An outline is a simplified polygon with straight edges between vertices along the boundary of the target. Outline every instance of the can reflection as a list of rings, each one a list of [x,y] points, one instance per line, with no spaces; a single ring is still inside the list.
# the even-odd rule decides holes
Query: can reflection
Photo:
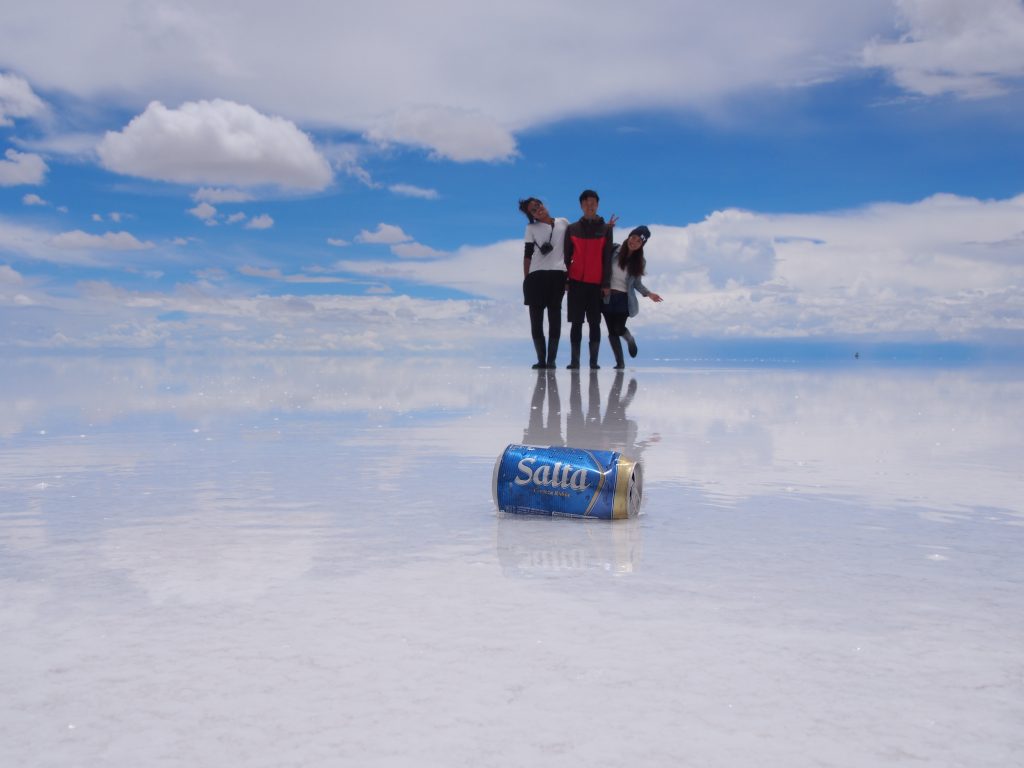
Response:
[[[512,577],[526,577],[590,571],[602,571],[614,574],[629,574],[638,569],[641,560],[642,548],[641,524],[638,518],[615,521],[611,523],[590,520],[570,521],[558,518],[528,517],[499,513],[497,517],[496,548],[503,574]]]

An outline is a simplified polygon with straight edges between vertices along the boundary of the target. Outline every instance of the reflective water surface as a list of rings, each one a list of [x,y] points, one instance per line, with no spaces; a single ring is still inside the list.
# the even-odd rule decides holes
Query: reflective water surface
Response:
[[[566,765],[1009,766],[1024,756],[1024,452],[1024,384],[1018,369],[756,368],[645,368],[577,374],[477,366],[471,362],[325,358],[25,358],[4,360],[0,419],[0,764],[23,766],[247,765],[474,766]],[[646,472],[643,515],[619,522],[501,516],[493,508],[490,483],[494,460],[510,441],[612,449],[642,460]]]

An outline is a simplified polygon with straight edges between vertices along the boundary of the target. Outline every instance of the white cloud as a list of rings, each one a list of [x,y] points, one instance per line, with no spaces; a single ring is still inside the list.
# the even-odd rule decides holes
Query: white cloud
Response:
[[[21,118],[34,117],[40,115],[46,111],[46,106],[32,90],[27,81],[15,75],[0,73],[0,126],[12,126],[14,118]]]
[[[23,204],[29,206],[47,206],[50,204],[46,200],[35,194],[30,193],[24,195],[22,199]]]
[[[250,193],[241,190],[203,187],[193,193],[192,198],[195,202],[220,203],[232,203],[247,202],[253,200],[254,196]]]
[[[344,172],[351,177],[356,179],[365,186],[371,189],[379,189],[382,185],[373,181],[371,174],[361,166],[352,165],[344,168]]]
[[[446,253],[416,242],[394,244],[390,248],[391,252],[401,258],[416,259],[439,258],[447,255]]]
[[[23,185],[38,185],[42,183],[48,168],[46,164],[39,155],[19,152],[13,149],[8,149],[5,153],[6,160],[0,160],[0,187]]]
[[[521,338],[521,326],[505,320],[489,301],[435,301],[400,295],[383,295],[387,288],[374,283],[364,286],[367,295],[326,294],[305,296],[285,295],[276,296],[231,294],[218,276],[204,270],[205,278],[219,280],[217,285],[206,282],[176,285],[172,290],[131,291],[103,281],[79,282],[70,296],[42,297],[54,309],[31,326],[31,335],[8,342],[21,347],[101,348],[129,348],[208,349],[213,345],[226,351],[367,351],[393,354],[448,349],[467,349],[482,338]],[[158,319],[167,312],[184,312],[187,318],[172,325]],[[277,279],[278,270],[255,268],[258,278]],[[287,283],[311,278],[299,275],[281,275]]]
[[[327,238],[327,243],[332,246],[337,247],[345,247],[351,244],[344,239],[334,238]]]
[[[73,133],[49,134],[42,136],[30,138],[16,137],[11,140],[20,148],[49,155],[55,155],[91,161],[95,161],[95,148],[103,136],[97,134]]]
[[[101,222],[103,221],[103,217],[101,214],[97,213],[93,213],[91,216],[91,220],[95,222]]]
[[[645,302],[636,324],[654,327],[664,336],[730,337],[871,336],[879,338],[978,338],[990,333],[1024,333],[1024,264],[1018,256],[1024,248],[1024,197],[989,201],[938,194],[914,204],[876,204],[859,209],[813,214],[770,215],[736,210],[717,211],[698,223],[683,227],[652,225],[646,284],[666,299],[656,306]],[[454,289],[512,304],[519,298],[521,242],[513,240],[482,247],[467,247],[431,260],[345,260],[334,265],[337,270],[385,280],[398,279]]]
[[[381,144],[399,143],[429,149],[435,157],[453,160],[457,162],[507,160],[516,155],[516,142],[510,131],[483,113],[463,109],[433,106],[403,107],[376,122],[364,135],[368,140]]]
[[[246,214],[242,212],[237,212],[227,216],[226,221],[229,224],[233,224],[245,220]]]
[[[275,268],[262,268],[249,265],[244,265],[238,268],[239,273],[247,276],[274,279],[278,279],[282,277],[280,270]]]
[[[938,194],[911,204],[879,203],[856,209],[796,214],[772,214],[726,209],[687,226],[651,225],[646,284],[666,299],[658,305],[645,300],[635,324],[647,338],[862,338],[884,340],[1024,340],[1024,196],[994,201]],[[199,283],[167,293],[90,288],[82,306],[98,307],[95,323],[108,312],[111,343],[129,343],[118,329],[137,329],[130,342],[142,345],[174,341],[147,320],[154,312],[176,310],[199,313],[208,318],[189,328],[198,335],[178,338],[180,344],[197,344],[208,338],[240,348],[350,349],[353,336],[369,334],[376,349],[413,349],[417,343],[438,344],[426,332],[454,319],[467,324],[442,342],[457,345],[521,338],[526,320],[520,297],[522,241],[512,239],[483,246],[468,246],[418,259],[391,255],[373,261],[357,258],[336,262],[333,277],[314,267],[295,275],[276,268],[243,267],[240,274],[287,283],[365,281],[361,288],[375,299],[360,303],[357,297],[304,297],[304,309],[283,300],[242,296],[222,271],[204,271]],[[13,255],[12,268],[23,258],[108,266],[126,258],[117,252],[102,256],[116,247],[153,247],[124,233],[53,235],[0,221],[0,253]],[[394,296],[376,305],[391,281],[413,282],[479,298],[443,301]],[[233,323],[231,333],[213,327],[214,320]],[[84,331],[73,344],[99,343]],[[64,300],[33,293],[36,302]],[[409,238],[391,245],[420,246]],[[301,315],[303,325],[287,325]],[[96,251],[67,250],[72,245]]]
[[[371,174],[362,166],[363,158],[369,149],[368,145],[349,143],[338,144],[334,143],[327,143],[321,149],[325,157],[327,157],[335,168],[349,176],[356,179],[365,186],[372,189],[379,189],[382,185],[373,181]]]
[[[440,259],[425,261],[410,259],[388,260],[341,260],[335,263],[334,269],[384,280],[396,279],[438,286],[501,301],[515,302],[517,290],[521,305],[522,243],[514,240],[501,242],[486,246],[464,246]],[[518,256],[518,281],[515,270],[516,256]]]
[[[50,240],[50,244],[59,249],[86,250],[127,251],[149,249],[155,247],[152,242],[139,240],[133,235],[127,232],[108,232],[102,235],[94,235],[78,229],[53,236]]]
[[[1024,331],[1024,302],[1020,300],[1024,266],[1011,256],[1024,245],[1024,196],[1002,201],[985,201],[938,194],[914,204],[876,204],[860,209],[821,214],[765,215],[723,210],[688,228],[656,228],[649,249],[651,257],[649,285],[667,298],[657,311],[667,324],[687,325],[701,336],[716,327],[738,336],[862,335],[954,339],[969,337],[988,331]]]
[[[13,284],[19,284],[23,283],[23,279],[22,275],[12,268],[7,265],[0,264],[0,283]]]
[[[53,233],[9,221],[0,217],[0,254],[9,255],[15,258],[61,262],[61,254],[48,244]]]
[[[238,268],[239,273],[252,277],[276,280],[289,283],[322,284],[328,284],[349,283],[353,281],[349,278],[330,276],[319,276],[304,274],[285,274],[276,268],[262,268],[248,265],[244,265]]]
[[[442,157],[496,159],[515,152],[514,133],[568,118],[615,112],[625,103],[637,108],[713,109],[730,97],[757,89],[800,85],[854,70],[867,40],[892,32],[892,0],[797,0],[780,4],[746,0],[717,5],[671,0],[638,0],[627,9],[569,0],[558,4],[528,0],[513,5],[450,0],[429,3],[295,4],[286,25],[271,4],[242,5],[221,0],[198,3],[132,5],[129,13],[119,1],[96,0],[85,14],[79,4],[65,4],[8,3],[0,35],[5,60],[33,81],[89,100],[105,92],[140,107],[151,98],[174,104],[191,94],[221,94],[304,124],[331,127],[425,147]],[[631,34],[639,41],[626,56],[616,56]],[[544,55],[508,56],[525,47]],[[88,66],[67,67],[66,61],[88,62]]]
[[[864,50],[864,65],[887,69],[896,83],[907,91],[930,96],[949,93],[965,98],[980,98],[1000,94],[1007,89],[1009,81],[1024,77],[1024,7],[1019,0],[973,0],[968,3],[961,0],[896,0],[903,34],[896,40],[874,40]]]
[[[754,213],[732,210],[712,213],[705,225],[688,228],[690,236],[686,244],[686,251],[689,263],[704,269],[710,284],[718,289],[732,285],[760,285],[773,277],[777,255],[774,241],[760,234],[746,233],[743,226],[759,221]]]
[[[266,214],[261,214],[250,219],[245,226],[246,229],[253,229],[262,230],[271,228],[274,224],[273,218]]]
[[[355,238],[357,242],[371,244],[394,244],[408,242],[412,240],[399,226],[383,223],[379,223],[375,231],[362,230]]]
[[[22,260],[47,262],[57,264],[69,264],[86,267],[125,267],[123,255],[114,255],[129,250],[142,250],[154,247],[153,243],[139,241],[127,233],[108,233],[103,236],[89,235],[80,231],[59,233],[11,222],[0,216],[0,254],[9,256],[13,263]]]
[[[288,120],[264,115],[249,106],[219,99],[211,101],[187,102],[177,109],[169,109],[159,102],[152,102],[120,132],[108,132],[97,148],[102,165],[113,172],[146,178],[183,183],[210,183],[244,187],[266,185],[307,190],[321,190],[331,183],[332,173],[328,162],[314,147],[309,137]]]
[[[228,273],[220,267],[209,267],[204,269],[199,270],[194,273],[197,278],[202,281],[217,282],[221,282],[227,279]]]
[[[395,184],[388,187],[389,191],[397,195],[430,200],[438,199],[439,195],[435,189],[423,188],[408,184]]]
[[[210,220],[217,215],[217,208],[204,201],[186,212],[197,218],[204,221]]]

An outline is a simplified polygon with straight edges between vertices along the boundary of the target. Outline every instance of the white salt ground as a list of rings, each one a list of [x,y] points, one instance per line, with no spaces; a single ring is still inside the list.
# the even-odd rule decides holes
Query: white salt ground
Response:
[[[1024,763],[1024,451],[1024,384],[1019,370],[994,368],[658,368],[540,375],[527,369],[316,358],[25,359],[6,360],[0,393],[0,766],[744,766],[1010,766]],[[523,441],[621,449],[645,465],[644,515],[622,523],[501,517],[490,502],[491,465],[506,443]]]

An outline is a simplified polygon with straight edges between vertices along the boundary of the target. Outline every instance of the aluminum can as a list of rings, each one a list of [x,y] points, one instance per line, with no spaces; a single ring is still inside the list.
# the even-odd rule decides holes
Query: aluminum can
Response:
[[[547,447],[509,444],[497,460],[493,471],[492,491],[495,504],[501,512],[512,514],[552,515],[602,519],[624,519],[638,515],[642,494],[642,471],[640,463],[612,451],[556,446]]]

